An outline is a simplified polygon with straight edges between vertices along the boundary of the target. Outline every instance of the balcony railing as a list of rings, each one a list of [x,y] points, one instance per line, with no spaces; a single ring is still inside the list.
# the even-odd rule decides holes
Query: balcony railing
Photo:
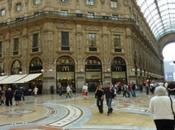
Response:
[[[114,52],[122,52],[122,48],[116,48],[115,47]]]
[[[68,46],[63,46],[62,45],[61,50],[68,51],[70,50],[70,47]]]
[[[75,17],[88,19],[92,19],[93,18],[89,18],[88,15],[89,14],[75,13],[66,13],[68,14],[63,16],[61,12],[59,11],[43,11],[41,12],[34,12],[34,14],[29,16],[25,16],[17,17],[14,21],[6,22],[2,22],[0,23],[0,27],[3,26],[5,26],[13,24],[20,22],[24,22],[35,19],[41,17],[46,17],[44,16],[50,17],[48,16],[53,17]],[[94,14],[93,19],[100,20],[100,19],[103,20],[118,21],[134,21],[133,18],[123,17],[119,17],[116,19],[113,18],[113,16],[107,16],[99,15],[95,15]]]
[[[97,48],[95,47],[89,47],[89,51],[97,51]]]
[[[32,50],[32,52],[38,52],[39,50],[39,48],[37,47],[33,47]]]
[[[13,51],[13,55],[18,55],[19,54],[18,51]]]

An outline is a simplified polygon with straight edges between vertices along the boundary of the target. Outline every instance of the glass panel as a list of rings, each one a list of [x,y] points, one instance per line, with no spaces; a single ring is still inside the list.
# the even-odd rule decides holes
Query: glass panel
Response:
[[[175,22],[175,11],[174,13],[175,5],[175,1],[169,0],[136,0],[147,21],[156,38],[158,39],[162,34],[163,37],[163,35],[174,31],[173,26],[174,28]]]

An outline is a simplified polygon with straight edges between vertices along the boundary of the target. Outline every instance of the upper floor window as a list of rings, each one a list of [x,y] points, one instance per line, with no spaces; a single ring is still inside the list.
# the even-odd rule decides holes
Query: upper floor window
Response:
[[[38,52],[39,50],[39,33],[34,33],[32,39],[32,52]]]
[[[86,4],[89,5],[94,5],[95,4],[95,0],[86,0]]]
[[[119,34],[115,34],[114,37],[114,47],[117,48],[121,48],[121,38]]]
[[[89,33],[88,36],[88,41],[89,47],[96,47],[96,33]]]
[[[33,0],[33,4],[36,5],[37,5],[41,4],[41,0]]]
[[[61,50],[69,50],[69,32],[61,32]]]
[[[69,2],[69,0],[60,0],[60,2],[65,3]]]
[[[16,11],[18,12],[22,10],[22,3],[16,3]]]
[[[88,16],[86,17],[90,18],[94,18],[95,16],[94,12],[88,12]]]
[[[119,1],[115,0],[111,0],[111,8],[117,8],[117,2]]]
[[[68,16],[68,11],[66,10],[61,10],[60,13],[61,16]]]
[[[13,55],[18,55],[19,53],[19,38],[14,38],[13,51]]]
[[[2,41],[0,41],[0,57],[2,57]]]
[[[5,9],[0,9],[0,16],[5,16],[6,12]]]

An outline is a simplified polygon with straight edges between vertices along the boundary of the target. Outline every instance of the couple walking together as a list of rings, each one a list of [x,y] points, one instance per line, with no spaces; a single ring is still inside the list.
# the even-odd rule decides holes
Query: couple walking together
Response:
[[[103,86],[101,84],[97,85],[96,91],[95,92],[95,96],[97,100],[97,106],[100,113],[103,113],[103,107],[104,95],[106,99],[106,103],[108,108],[107,115],[111,114],[113,110],[112,105],[112,99],[115,97],[116,91],[112,84],[108,83],[103,89]]]

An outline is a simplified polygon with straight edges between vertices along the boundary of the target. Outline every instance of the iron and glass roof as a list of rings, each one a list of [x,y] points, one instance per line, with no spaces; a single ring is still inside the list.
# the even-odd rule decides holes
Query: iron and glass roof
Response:
[[[169,33],[171,33],[175,32],[175,0],[136,0],[139,6],[151,29],[156,38],[157,39],[158,39],[163,36]]]

